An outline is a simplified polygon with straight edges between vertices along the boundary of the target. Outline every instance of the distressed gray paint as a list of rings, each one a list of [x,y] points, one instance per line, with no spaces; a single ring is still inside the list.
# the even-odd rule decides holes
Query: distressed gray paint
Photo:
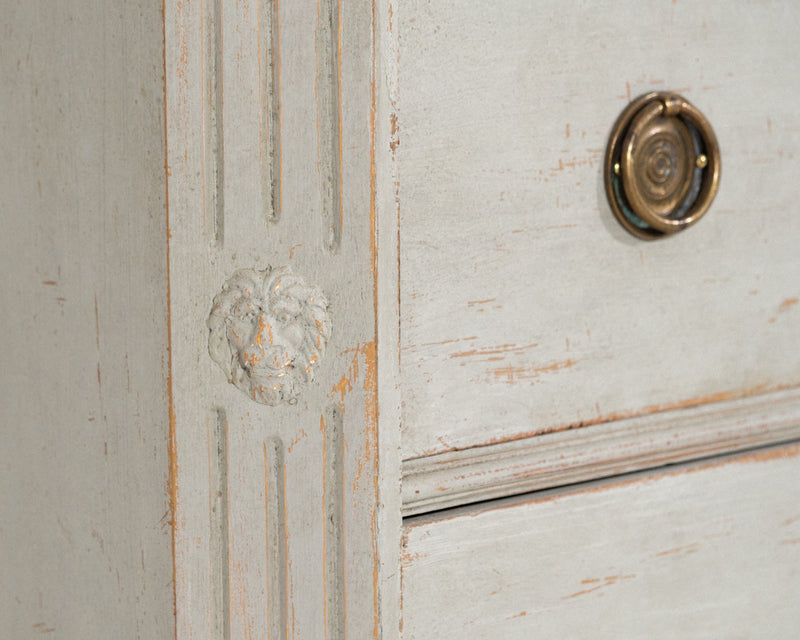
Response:
[[[635,638],[673,639],[762,638],[793,640],[800,625],[798,566],[800,562],[800,447],[794,445],[589,483],[439,513],[408,520],[404,548],[403,573],[404,640],[476,640],[548,638],[602,639]]]
[[[414,120],[414,83],[424,90],[427,76],[413,65],[434,60],[426,46],[456,57],[479,54],[506,14],[489,5],[408,3],[398,12],[391,2],[165,2],[166,71],[156,55],[146,72],[135,65],[140,55],[159,50],[161,26],[156,15],[141,34],[134,15],[116,22],[113,5],[96,3],[71,22],[63,3],[41,17],[35,7],[5,11],[3,47],[24,53],[0,64],[10,108],[2,112],[5,147],[22,150],[3,159],[4,259],[22,274],[4,289],[3,325],[22,329],[4,335],[3,388],[9,395],[3,468],[3,512],[16,516],[3,524],[4,603],[16,606],[2,631],[13,638],[53,630],[67,637],[122,637],[137,626],[143,637],[171,637],[173,620],[169,520],[165,496],[168,468],[174,468],[177,637],[397,638],[400,634],[399,453],[401,337],[466,326],[482,313],[504,321],[480,325],[508,332],[513,359],[527,357],[521,337],[535,320],[550,337],[562,324],[528,287],[581,297],[580,283],[544,270],[499,312],[477,304],[521,279],[459,277],[427,301],[417,288],[438,283],[465,253],[460,233],[470,231],[470,208],[458,209],[454,224],[427,203],[416,224],[431,223],[431,247],[412,249],[415,201],[435,176],[408,152],[421,138],[431,147],[455,125],[445,149],[463,165],[434,197],[455,197],[449,189],[477,162],[491,159],[498,132],[526,147],[508,163],[521,168],[531,148],[541,154],[563,131],[539,126],[535,146],[508,119],[476,118],[477,126],[459,126],[458,118],[526,92],[533,104],[553,97],[544,84],[503,82],[487,102],[479,89],[508,78],[510,59],[521,51],[555,51],[572,11],[552,10],[550,23],[520,24],[519,50],[509,38],[497,38],[497,64],[478,75],[461,62],[431,80],[430,118]],[[609,532],[599,552],[583,538],[582,506],[613,524],[628,516],[648,541],[684,526],[686,539],[709,532],[696,517],[726,501],[745,535],[722,538],[705,550],[733,558],[764,606],[734,610],[747,621],[795,602],[794,581],[773,592],[763,588],[790,573],[796,551],[792,461],[766,460],[744,494],[738,473],[698,474],[681,484],[688,499],[675,504],[668,478],[648,485],[663,507],[636,519],[634,486],[583,498],[531,505],[502,517],[460,518],[452,528],[440,515],[408,531],[405,636],[431,637],[444,620],[447,633],[471,621],[527,637],[541,620],[512,606],[572,574],[563,564],[577,559],[598,566],[629,553],[624,534]],[[293,406],[263,407],[226,384],[207,354],[209,301],[236,268],[262,268],[269,261],[290,264],[329,294],[337,325],[316,377]],[[629,582],[616,611],[625,613],[643,592],[680,599],[684,583],[711,576],[715,555],[668,553],[662,567],[675,589],[653,582]],[[531,208],[544,218],[516,240],[527,248],[593,247],[602,219],[585,228],[547,224],[562,211]],[[155,88],[167,71],[170,278],[165,271],[162,141],[156,92],[136,104],[138,81]],[[750,232],[738,245],[731,235],[711,234],[718,255],[738,247],[745,263],[758,250],[771,269],[796,266],[795,256],[753,245]],[[175,458],[167,457],[166,284],[170,281]],[[765,335],[741,333],[729,346],[747,344],[782,381],[795,353],[753,348]],[[551,622],[585,624],[600,619],[585,600],[569,598]],[[787,532],[758,568],[761,521],[777,518]],[[792,100],[779,99],[780,113],[763,125],[775,128],[793,158]],[[591,39],[559,47],[560,72],[571,71]],[[786,297],[766,330],[786,336],[794,304]],[[452,441],[454,416],[445,412],[422,436]],[[270,91],[280,96],[281,147],[270,146],[276,115],[263,110]],[[795,187],[790,181],[764,205],[785,216]],[[404,119],[399,122],[399,23],[404,29]],[[457,252],[442,270],[425,267],[427,249]],[[504,230],[487,207],[479,221],[487,242]],[[503,247],[485,245],[479,263],[502,270]],[[467,314],[446,312],[462,285],[474,303]],[[480,579],[473,559],[483,551],[501,571]],[[277,183],[283,211],[279,224],[264,224]],[[664,261],[670,245],[708,265],[708,256],[666,243],[646,257]],[[447,571],[466,595],[497,587],[497,594],[453,600]],[[780,289],[766,285],[759,292],[768,319]],[[331,241],[332,201],[344,215],[335,247]],[[532,544],[543,546],[533,570],[518,571]],[[446,406],[473,412],[483,396],[476,393]],[[742,190],[774,178],[762,167],[754,168]],[[423,385],[408,349],[402,353],[404,374]],[[42,101],[33,90],[39,75],[59,98]],[[598,194],[566,184],[571,205]],[[621,242],[610,254],[636,262],[638,250]],[[774,160],[761,146],[749,148],[752,165]],[[415,48],[412,28],[441,30]],[[580,320],[603,322],[600,312],[582,302]],[[413,302],[420,315],[406,314],[401,336],[398,309]],[[448,27],[481,10],[492,19]],[[705,354],[694,351],[664,362],[679,365]],[[500,185],[510,174],[498,174],[472,186]],[[584,91],[580,73],[567,92],[573,99]],[[686,237],[699,249],[704,228],[713,218]],[[773,239],[765,222],[755,234],[768,245]],[[415,5],[443,19],[415,19]],[[714,608],[740,587],[729,581]],[[565,381],[580,367],[553,367]],[[21,16],[31,23],[16,31],[7,27]],[[319,32],[334,10],[338,26]],[[725,33],[733,23],[721,17],[715,33]],[[722,479],[711,493],[702,477]],[[776,5],[752,2],[753,14]],[[522,192],[546,195],[553,184]],[[578,445],[572,461],[591,455]],[[526,10],[525,2],[507,2],[509,9]],[[523,423],[552,424],[528,415]],[[395,155],[405,149],[402,173]],[[464,93],[445,96],[454,83]],[[46,45],[27,37],[46,34]],[[774,406],[765,420],[781,418]],[[521,68],[541,74],[541,64]],[[750,540],[752,554],[738,555]],[[720,89],[701,85],[704,96]]]
[[[175,626],[168,481],[167,316],[162,4],[160,0],[31,2],[3,1],[0,16],[0,266],[2,273],[0,317],[0,386],[3,390],[0,457],[0,638],[44,637],[93,639],[173,638]]]
[[[723,0],[695,3],[600,1],[567,6],[560,0],[477,2],[407,0],[395,16],[401,29],[399,123],[401,326],[404,459],[415,458],[676,407],[744,396],[799,384],[800,260],[796,177],[800,172],[800,131],[796,112],[799,3],[751,1],[744,8]],[[661,89],[678,91],[705,113],[719,138],[724,170],[717,197],[701,224],[662,242],[645,243],[628,235],[612,216],[602,185],[602,158],[611,126],[632,96]]]
[[[382,421],[398,416],[389,393],[378,398],[379,381],[396,379],[392,340],[379,347],[377,332],[397,330],[394,313],[376,317],[379,298],[396,301],[396,233],[389,146],[381,143],[390,124],[385,81],[393,72],[382,67],[386,41],[392,39],[387,6],[367,0],[346,3],[305,1],[221,3],[222,98],[212,98],[223,105],[224,243],[212,242],[204,214],[210,193],[202,181],[211,168],[203,129],[207,102],[202,4],[166,2],[172,352],[177,468],[175,544],[178,637],[208,637],[214,632],[210,593],[215,563],[222,563],[209,533],[209,493],[217,490],[209,471],[206,419],[211,408],[225,409],[228,427],[228,538],[230,638],[269,636],[299,639],[394,637],[398,630],[400,523],[397,424],[378,434],[378,402]],[[269,263],[286,265],[326,293],[333,325],[325,355],[294,405],[263,406],[228,384],[208,354],[208,316],[212,300],[232,273],[240,269],[262,269]],[[268,225],[273,176],[265,185],[264,152],[280,154],[280,220]],[[281,148],[270,151],[264,140],[275,131],[274,117],[263,112],[271,91],[280,95]],[[265,80],[268,48],[276,45],[274,77]],[[279,42],[268,42],[279,26]]]

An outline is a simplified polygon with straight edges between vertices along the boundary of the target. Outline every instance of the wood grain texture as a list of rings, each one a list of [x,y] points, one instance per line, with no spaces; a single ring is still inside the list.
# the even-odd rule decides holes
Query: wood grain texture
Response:
[[[731,401],[709,404],[658,414],[625,419],[581,429],[569,430],[406,461],[403,465],[403,512],[406,516],[469,503],[555,487],[747,449],[800,439],[800,392],[791,390]]]
[[[700,6],[690,3],[608,1],[565,8],[560,2],[437,3],[407,1],[398,14],[401,47],[398,163],[401,180],[401,372],[404,458],[416,458],[558,429],[761,392],[800,383],[799,278],[800,264],[796,177],[800,171],[800,129],[796,105],[800,89],[794,64],[800,53],[796,31],[800,8],[792,3],[710,1]],[[628,235],[611,216],[602,187],[601,163],[610,127],[630,99],[651,90],[674,90],[693,102],[711,121],[722,149],[721,189],[708,215],[696,227],[662,242],[644,243]]]
[[[589,483],[576,490],[544,492],[519,500],[498,501],[480,510],[457,510],[438,519],[426,517],[411,520],[406,532],[403,567],[404,638],[432,640],[457,637],[466,639],[593,638],[795,638],[800,621],[797,601],[800,596],[800,449],[796,445],[699,465],[679,467],[666,474],[639,474],[601,483]]]
[[[224,409],[228,422],[228,542],[230,638],[396,638],[398,624],[400,532],[398,430],[388,431],[388,445],[378,431],[378,381],[393,375],[378,360],[378,273],[385,270],[396,301],[396,215],[392,199],[389,236],[379,235],[378,218],[386,201],[378,177],[390,170],[390,148],[378,145],[390,125],[380,52],[387,23],[382,10],[367,0],[347,3],[286,2],[221,2],[220,95],[210,99],[221,106],[224,185],[202,188],[210,159],[205,151],[204,24],[202,3],[167,3],[165,13],[170,234],[169,238],[175,451],[175,538],[178,638],[210,637],[217,606],[209,596],[217,553],[209,541],[208,450],[203,423],[210,406]],[[319,287],[330,304],[332,333],[314,379],[292,405],[260,406],[229,385],[208,354],[206,321],[214,295],[237,268],[260,269],[287,264],[308,283]],[[214,188],[221,189],[225,205],[224,243],[209,243],[204,205]],[[265,188],[265,154],[277,154],[270,183],[280,182],[280,221],[266,225],[273,187]],[[340,234],[333,248],[326,218],[331,202],[339,202]],[[279,132],[264,110],[277,94],[280,103]],[[388,238],[394,259],[379,265],[378,246]],[[265,81],[265,47],[272,47],[273,75]],[[334,167],[335,180],[320,180],[320,167]],[[279,136],[280,147],[265,147],[264,136]],[[382,620],[394,621],[394,632],[383,633]],[[319,33],[334,12],[334,27]],[[390,343],[396,359],[397,339]]]
[[[168,490],[168,409],[166,253],[163,93],[163,37],[161,0],[32,2],[4,1],[0,13],[0,260],[0,327],[0,405],[0,637],[9,639],[42,637],[95,639],[174,638],[174,607]]]

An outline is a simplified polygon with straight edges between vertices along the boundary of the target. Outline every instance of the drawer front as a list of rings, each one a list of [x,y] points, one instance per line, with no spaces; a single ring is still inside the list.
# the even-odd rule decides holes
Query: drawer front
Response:
[[[407,640],[573,638],[796,638],[800,620],[800,449],[796,445],[694,467],[678,468],[669,474],[632,476],[603,485],[596,483],[571,492],[548,492],[532,500],[504,500],[482,511],[461,510],[440,519],[412,519],[406,530],[403,571],[403,637]]]
[[[613,1],[566,4],[554,1],[481,3],[408,1],[400,9],[399,137],[401,289],[401,386],[403,397],[403,455],[409,459],[644,413],[793,386],[800,382],[800,223],[797,182],[800,171],[800,85],[798,78],[800,4],[711,0],[703,4]],[[648,91],[678,91],[705,113],[719,140],[722,162],[721,186],[708,214],[692,229],[652,243],[632,237],[617,223],[605,198],[602,171],[604,150],[613,122],[631,99]]]

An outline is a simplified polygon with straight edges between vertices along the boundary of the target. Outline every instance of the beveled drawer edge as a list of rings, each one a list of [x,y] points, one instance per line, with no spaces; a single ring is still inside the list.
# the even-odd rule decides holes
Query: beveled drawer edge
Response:
[[[402,513],[408,516],[496,498],[580,482],[696,459],[800,439],[800,387],[761,395],[620,420],[602,424],[409,460],[403,462]]]

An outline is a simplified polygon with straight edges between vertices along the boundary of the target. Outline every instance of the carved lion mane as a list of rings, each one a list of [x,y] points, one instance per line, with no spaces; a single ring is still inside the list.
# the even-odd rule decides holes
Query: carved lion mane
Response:
[[[270,266],[264,270],[244,269],[236,271],[216,297],[208,320],[210,356],[224,371],[229,381],[257,402],[272,406],[285,402],[294,404],[302,388],[313,379],[313,370],[324,353],[331,331],[327,300],[319,289],[307,285],[286,266],[273,270]]]

